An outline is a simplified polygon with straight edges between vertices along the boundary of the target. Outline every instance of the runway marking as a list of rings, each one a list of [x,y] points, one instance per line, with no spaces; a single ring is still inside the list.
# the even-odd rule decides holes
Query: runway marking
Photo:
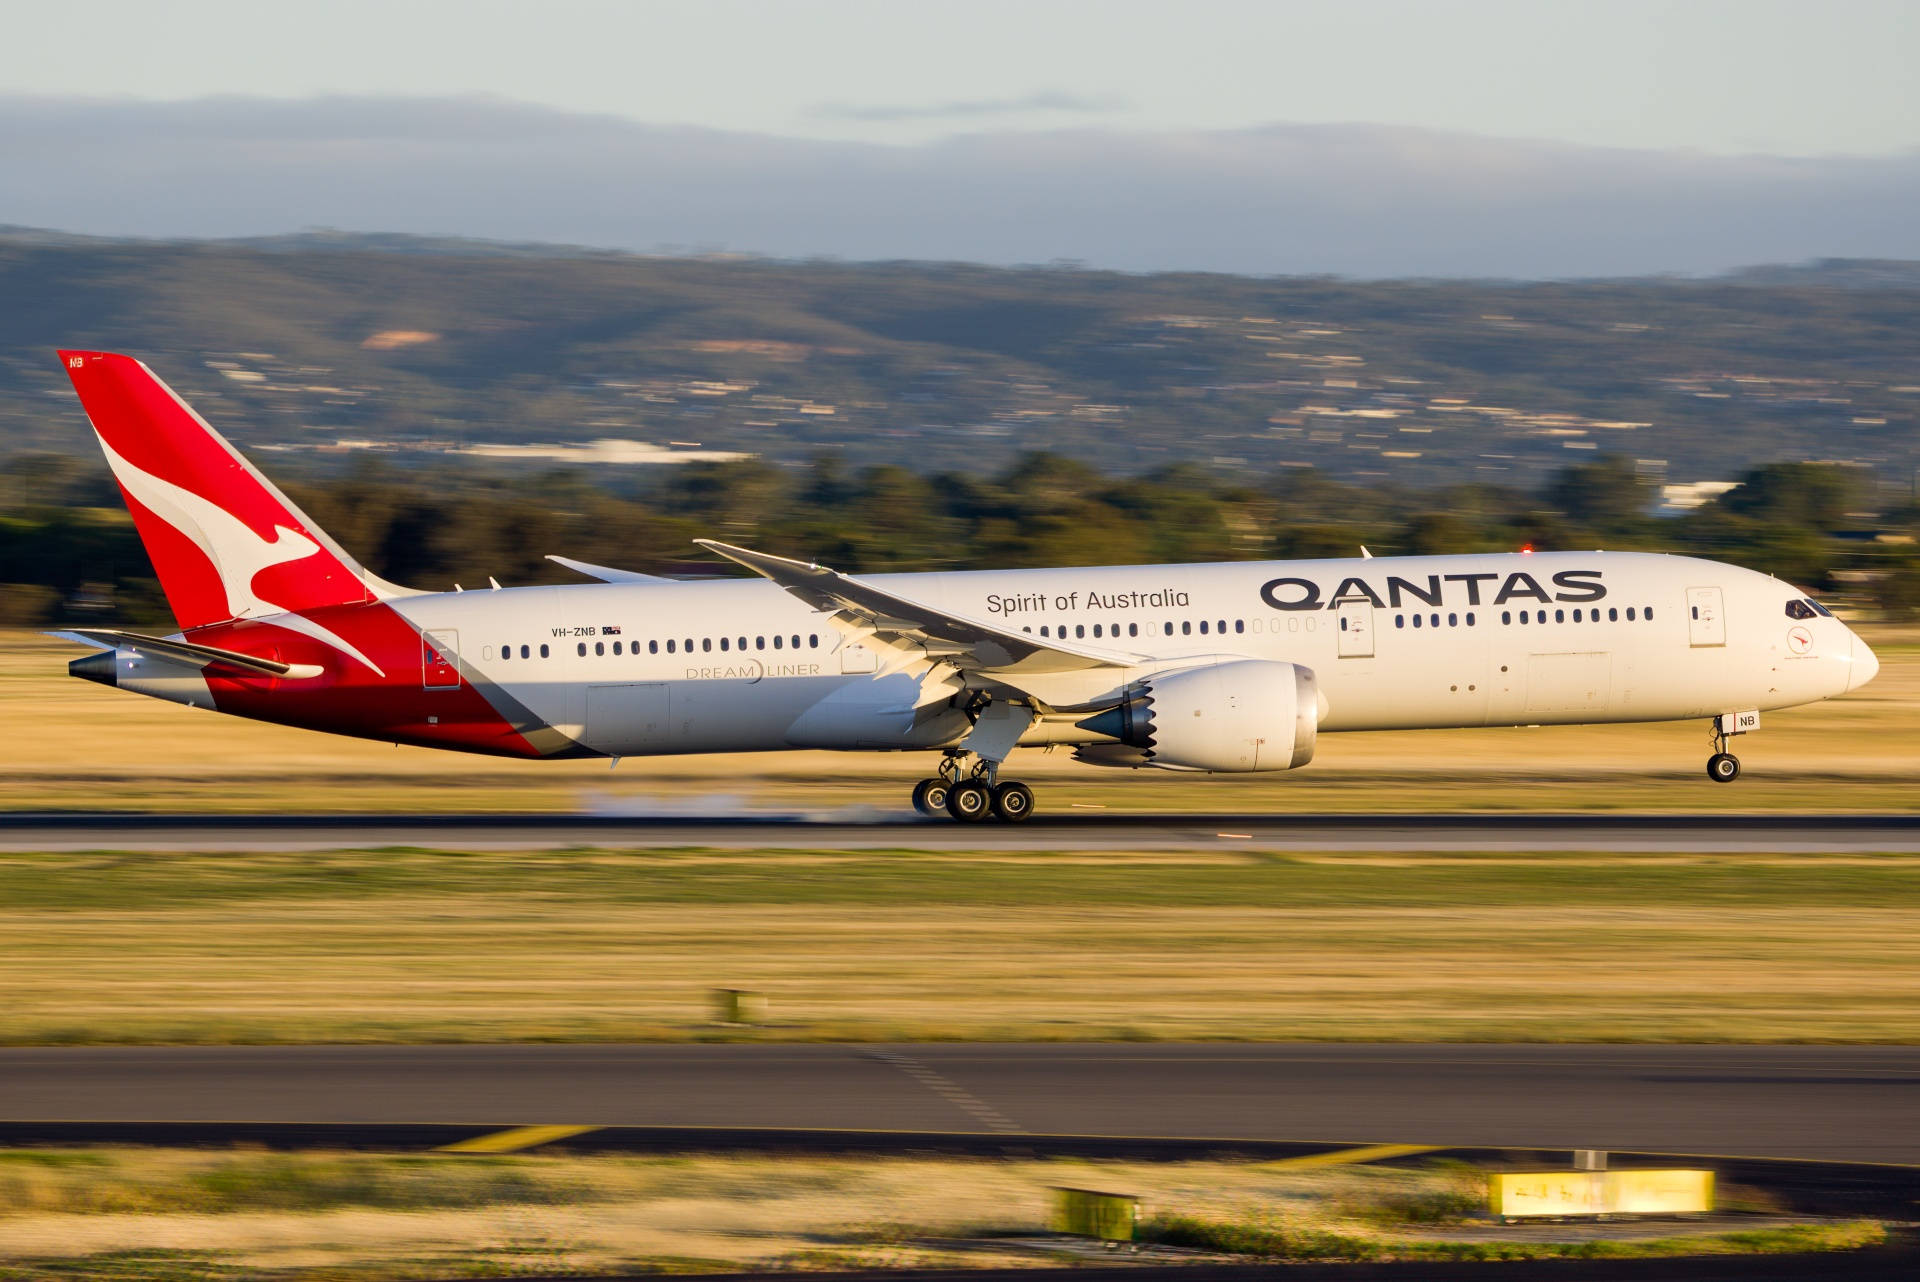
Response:
[[[1438,1151],[1439,1146],[1424,1145],[1386,1144],[1344,1149],[1261,1163],[1265,1168],[1295,1170],[1363,1163],[1422,1153]]]
[[[544,1125],[514,1128],[487,1134],[443,1146],[438,1151],[464,1153],[507,1153],[538,1146],[602,1128],[590,1125]]]
[[[899,1069],[998,1133],[1007,1134],[1027,1134],[1024,1128],[943,1074],[912,1057],[889,1051],[871,1051],[872,1057]]]

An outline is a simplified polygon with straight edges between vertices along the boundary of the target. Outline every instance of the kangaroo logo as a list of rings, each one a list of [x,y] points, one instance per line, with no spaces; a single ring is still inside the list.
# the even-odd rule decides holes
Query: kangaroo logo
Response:
[[[253,586],[258,575],[268,569],[306,559],[321,551],[320,546],[301,532],[276,524],[272,540],[264,539],[242,521],[208,499],[134,466],[100,437],[101,447],[116,478],[140,503],[196,545],[209,560],[221,582],[231,619],[268,617],[274,625],[307,635],[349,656],[384,678],[384,671],[350,643],[327,628],[258,595]]]

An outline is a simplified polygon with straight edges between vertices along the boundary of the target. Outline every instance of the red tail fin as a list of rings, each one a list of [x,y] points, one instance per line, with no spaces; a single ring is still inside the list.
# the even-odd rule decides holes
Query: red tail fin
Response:
[[[178,622],[183,629],[224,621],[371,600],[395,591],[363,570],[143,363],[118,354],[64,351],[59,354],[98,437]]]

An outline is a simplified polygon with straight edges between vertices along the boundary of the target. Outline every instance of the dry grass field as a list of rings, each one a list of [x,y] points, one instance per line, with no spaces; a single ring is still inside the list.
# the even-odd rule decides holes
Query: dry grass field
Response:
[[[514,762],[355,741],[194,711],[68,678],[64,666],[78,648],[31,633],[0,633],[0,810],[95,809],[191,811],[582,811],[717,814],[756,808],[841,813],[869,808],[905,812],[907,788],[932,764],[928,755],[796,753],[625,761],[612,772],[606,762]],[[1042,809],[1094,804],[1116,810],[1215,812],[1490,810],[1876,810],[1909,808],[1920,767],[1920,631],[1868,630],[1884,666],[1870,687],[1843,699],[1768,716],[1763,731],[1738,741],[1747,774],[1730,788],[1708,783],[1702,770],[1708,750],[1704,723],[1329,735],[1311,766],[1291,774],[1211,778],[1079,767],[1062,754],[1020,753],[1012,764],[1020,776],[1043,782]]]
[[[0,1278],[348,1279],[581,1275],[913,1267],[1002,1268],[1103,1263],[1114,1256],[1046,1233],[1053,1184],[1121,1190],[1141,1199],[1140,1238],[1187,1248],[1128,1260],[1185,1263],[1224,1259],[1394,1259],[1620,1257],[1846,1249],[1883,1240],[1878,1223],[1798,1223],[1778,1215],[1736,1224],[1640,1226],[1548,1237],[1526,1228],[1501,1230],[1480,1218],[1485,1176],[1458,1165],[1304,1170],[1250,1163],[587,1157],[220,1153],[143,1150],[0,1151]]]
[[[1712,855],[1277,855],[1239,847],[1218,853],[936,853],[905,851],[569,851],[467,854],[398,850],[320,854],[0,855],[0,1043],[763,1040],[1284,1040],[1920,1042],[1920,858]],[[712,1024],[710,988],[760,989],[770,1005],[759,1028]]]

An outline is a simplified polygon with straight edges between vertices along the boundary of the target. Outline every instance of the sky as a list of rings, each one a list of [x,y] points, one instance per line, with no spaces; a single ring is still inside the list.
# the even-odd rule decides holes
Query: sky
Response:
[[[738,0],[496,3],[91,0],[86,6],[9,6],[0,69],[0,223],[135,236],[265,236],[315,227],[577,243],[644,251],[693,248],[860,259],[907,257],[1011,263],[1070,259],[1117,269],[1539,277],[1718,271],[1746,264],[1834,256],[1920,257],[1920,1],[1541,0],[1012,3],[742,3]]]
[[[789,3],[693,0],[643,2],[343,0],[297,4],[260,0],[90,0],[86,5],[7,5],[0,93],[179,100],[210,95],[436,97],[484,94],[584,113],[794,137],[914,144],[958,132],[1098,124],[1125,130],[1227,129],[1274,123],[1381,123],[1611,146],[1803,155],[1883,153],[1920,146],[1920,5],[1911,0],[1142,0]]]

